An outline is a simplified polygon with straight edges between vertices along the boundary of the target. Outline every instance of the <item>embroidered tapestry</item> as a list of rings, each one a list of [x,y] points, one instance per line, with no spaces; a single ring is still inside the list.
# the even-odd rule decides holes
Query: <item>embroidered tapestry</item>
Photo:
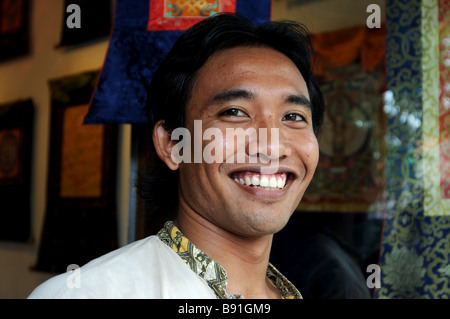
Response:
[[[326,101],[326,109],[322,133],[319,140],[320,154],[319,163],[314,176],[299,205],[298,210],[307,211],[354,212],[375,213],[381,218],[380,211],[384,205],[385,187],[385,169],[381,159],[385,156],[385,117],[383,112],[382,97],[385,90],[385,73],[384,61],[381,61],[377,67],[370,71],[364,71],[360,63],[352,63],[342,67],[323,70],[320,85]]]
[[[387,86],[389,94],[385,101],[385,108],[388,116],[387,139],[387,203],[381,254],[381,286],[377,291],[377,298],[450,298],[450,204],[445,194],[446,184],[441,182],[443,176],[448,176],[448,172],[440,168],[439,161],[443,153],[448,154],[442,146],[447,142],[446,125],[442,121],[445,111],[445,92],[440,92],[439,77],[448,83],[447,66],[443,67],[442,58],[447,52],[448,1],[418,0],[405,2],[400,0],[388,0],[387,5]],[[444,99],[444,105],[440,105],[439,96]]]

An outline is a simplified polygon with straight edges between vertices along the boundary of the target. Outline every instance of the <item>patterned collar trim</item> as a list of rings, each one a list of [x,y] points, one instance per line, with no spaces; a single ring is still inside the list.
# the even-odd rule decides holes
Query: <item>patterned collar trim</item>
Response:
[[[206,280],[211,289],[214,291],[218,299],[243,299],[243,295],[230,295],[226,293],[227,281],[227,275],[225,269],[219,264],[210,258],[189,241],[174,224],[172,221],[167,221],[162,229],[158,232],[157,236],[183,259],[188,266],[198,275]],[[288,281],[273,265],[269,264],[267,271],[267,275],[280,291],[283,298],[288,299],[301,299],[302,297],[300,293],[291,282]]]

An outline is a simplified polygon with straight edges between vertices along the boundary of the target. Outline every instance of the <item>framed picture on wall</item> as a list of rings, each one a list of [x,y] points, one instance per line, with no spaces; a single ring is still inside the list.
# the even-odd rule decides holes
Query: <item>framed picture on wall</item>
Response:
[[[117,128],[115,124],[84,125],[83,120],[88,110],[90,100],[99,71],[90,71],[49,81],[51,96],[51,126],[47,205],[47,209],[38,262],[35,269],[47,271],[64,272],[69,264],[81,265],[105,253],[117,248],[116,197]]]
[[[117,125],[83,125],[84,117],[88,111],[90,98],[99,72],[94,72],[88,72],[49,81],[52,107],[51,124],[49,185],[49,205],[68,206],[80,205],[97,206],[106,206],[114,192],[113,186],[116,154],[117,132]]]
[[[0,62],[22,56],[28,54],[29,50],[29,0],[0,0]]]
[[[32,146],[34,110],[32,99],[26,99],[7,103],[0,105],[0,208],[1,212],[0,233],[0,240],[28,241],[30,236],[30,189]]]

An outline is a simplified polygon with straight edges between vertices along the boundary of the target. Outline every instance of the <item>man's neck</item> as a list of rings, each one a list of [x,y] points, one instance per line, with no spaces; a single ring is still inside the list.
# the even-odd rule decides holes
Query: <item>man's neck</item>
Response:
[[[180,212],[175,222],[177,226],[186,237],[198,248],[223,267],[227,273],[227,294],[238,294],[242,295],[246,298],[281,298],[280,293],[273,283],[269,280],[266,274],[268,265],[273,235],[260,236],[251,238],[237,235],[213,224],[197,214],[187,214]]]

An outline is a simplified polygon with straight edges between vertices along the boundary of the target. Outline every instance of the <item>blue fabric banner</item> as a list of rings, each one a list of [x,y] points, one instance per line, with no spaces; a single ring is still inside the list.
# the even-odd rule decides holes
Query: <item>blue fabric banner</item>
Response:
[[[189,25],[174,26],[174,19],[183,20],[189,14],[189,20],[195,21],[213,14],[218,12],[222,9],[228,12],[228,8],[234,8],[236,13],[246,16],[257,24],[271,20],[271,0],[252,1],[248,0],[219,0],[190,2],[175,0],[117,0],[114,24],[106,57],[95,91],[91,100],[89,112],[84,120],[85,124],[118,123],[124,123],[139,124],[146,123],[146,116],[145,107],[147,98],[146,89],[151,80],[153,74],[160,62],[168,52],[176,40]],[[174,16],[175,9],[179,15],[182,8],[181,3],[186,7],[182,17]],[[159,30],[155,31],[150,20],[159,22]],[[207,6],[204,8],[195,8],[196,4]],[[214,8],[218,8],[215,13]]]

